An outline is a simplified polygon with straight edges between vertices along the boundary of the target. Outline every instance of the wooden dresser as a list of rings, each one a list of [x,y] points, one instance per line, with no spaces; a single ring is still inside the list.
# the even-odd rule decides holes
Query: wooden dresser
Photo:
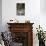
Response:
[[[32,25],[34,24],[32,23],[6,23],[10,26],[8,27],[9,29],[10,32],[11,30],[12,36],[13,41],[20,43],[24,44],[21,46],[33,46],[33,30],[31,29],[33,29]]]

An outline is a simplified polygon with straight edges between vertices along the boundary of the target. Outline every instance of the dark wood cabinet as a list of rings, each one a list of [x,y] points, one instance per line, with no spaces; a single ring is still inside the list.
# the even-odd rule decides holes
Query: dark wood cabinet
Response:
[[[31,29],[33,29],[32,25],[34,24],[32,23],[6,23],[10,26],[8,27],[10,32],[12,33],[12,37],[13,41],[20,43],[24,44],[21,46],[33,46],[33,30]]]

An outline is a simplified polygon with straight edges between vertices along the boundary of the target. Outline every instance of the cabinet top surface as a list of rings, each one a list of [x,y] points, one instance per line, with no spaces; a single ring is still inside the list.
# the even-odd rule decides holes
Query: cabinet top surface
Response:
[[[12,25],[16,24],[20,25],[23,24],[21,25],[25,24],[29,24],[33,25],[35,23],[7,23],[8,25]]]

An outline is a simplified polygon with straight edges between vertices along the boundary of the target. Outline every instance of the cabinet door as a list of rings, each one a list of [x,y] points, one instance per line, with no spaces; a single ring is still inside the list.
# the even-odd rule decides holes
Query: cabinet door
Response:
[[[32,33],[30,32],[12,32],[12,38],[13,42],[17,43],[19,44],[17,45],[22,44],[22,46],[32,46],[32,41],[33,41],[32,37]]]
[[[22,44],[22,46],[28,46],[28,32],[12,32],[13,42],[18,43],[18,45]]]

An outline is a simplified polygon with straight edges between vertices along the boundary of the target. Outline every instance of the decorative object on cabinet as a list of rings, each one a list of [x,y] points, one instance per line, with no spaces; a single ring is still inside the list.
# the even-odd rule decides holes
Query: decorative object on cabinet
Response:
[[[11,19],[11,20],[7,22],[11,23],[18,23],[20,22],[16,19]]]
[[[21,15],[25,15],[25,3],[16,3],[16,14],[20,16]]]
[[[14,43],[18,43],[16,45],[20,46],[21,43],[21,46],[33,46],[33,30],[31,29],[33,29],[32,25],[34,24],[32,23],[6,23],[10,26],[8,27],[10,32],[11,32],[12,36],[12,40]]]
[[[30,23],[30,20],[25,20],[25,23]]]

